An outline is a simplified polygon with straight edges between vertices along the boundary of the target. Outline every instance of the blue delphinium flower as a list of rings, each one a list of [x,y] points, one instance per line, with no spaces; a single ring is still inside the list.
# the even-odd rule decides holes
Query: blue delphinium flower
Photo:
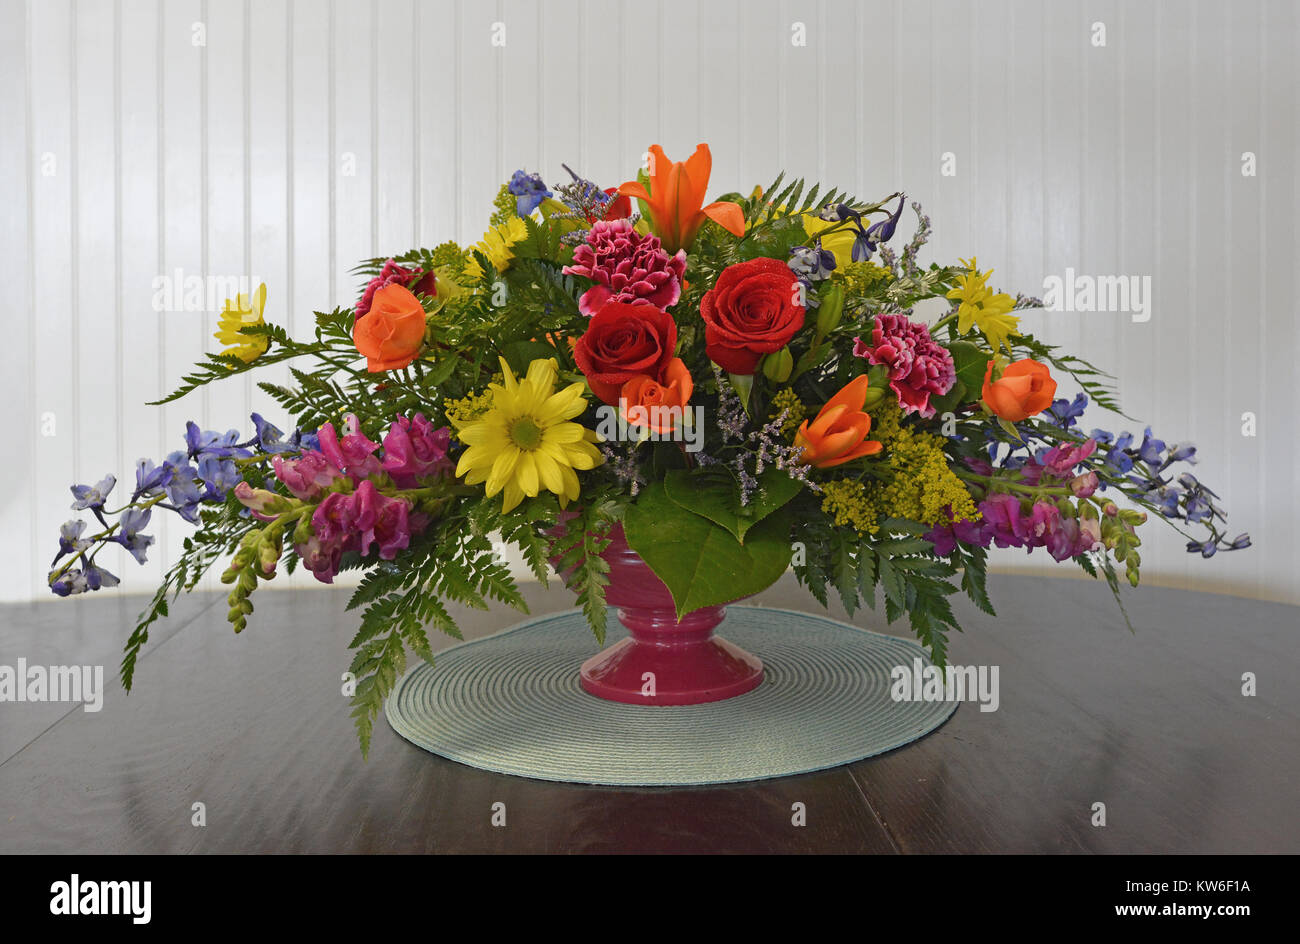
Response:
[[[538,174],[529,174],[522,170],[516,170],[513,175],[508,185],[509,192],[516,196],[516,212],[521,217],[525,217],[531,214],[545,199],[554,196]]]
[[[91,590],[97,590],[103,587],[116,587],[120,582],[117,577],[105,569],[97,566],[93,562],[87,561],[82,572],[86,585]]]
[[[255,425],[254,445],[264,453],[282,453],[295,448],[293,444],[285,440],[282,430],[265,419],[259,413],[251,413],[251,419]]]
[[[1164,466],[1177,462],[1186,462],[1194,464],[1198,461],[1195,456],[1196,450],[1196,446],[1191,443],[1179,443],[1169,447],[1164,462]]]
[[[215,455],[209,454],[201,457],[198,462],[198,477],[204,481],[206,487],[203,493],[203,499],[208,500],[224,501],[229,490],[234,488],[242,478],[233,460],[220,458]]]
[[[68,554],[77,554],[91,546],[92,542],[81,537],[85,527],[85,522],[79,519],[66,521],[60,528],[60,549],[55,561]]]
[[[1047,412],[1051,418],[1050,422],[1064,429],[1068,429],[1077,424],[1077,419],[1081,417],[1089,404],[1089,399],[1085,393],[1078,393],[1072,401],[1061,399],[1054,400]]]
[[[184,452],[177,451],[170,454],[165,462],[171,467],[172,474],[165,489],[168,497],[177,512],[189,522],[195,523],[199,520],[197,508],[203,496],[198,484],[196,470],[188,463],[188,458]]]
[[[1145,429],[1143,440],[1137,451],[1138,458],[1152,466],[1159,466],[1161,459],[1161,455],[1165,449],[1164,441],[1153,438],[1150,426]]]
[[[819,239],[814,247],[796,246],[790,250],[790,258],[787,263],[792,272],[802,280],[809,281],[818,281],[826,279],[837,266],[833,253],[822,248]]]
[[[1161,514],[1169,518],[1180,518],[1180,499],[1182,495],[1181,490],[1171,486],[1161,486],[1148,496],[1158,505]]]
[[[1110,444],[1105,460],[1106,464],[1117,474],[1126,474],[1133,468],[1133,458],[1126,452],[1131,446],[1133,438],[1131,433],[1123,432]]]
[[[223,434],[201,429],[190,420],[186,426],[187,457],[197,459],[204,455],[213,455],[223,458],[239,457],[248,458],[252,454],[239,442],[240,432],[232,429]]]
[[[105,500],[116,484],[116,477],[110,474],[101,479],[95,486],[90,486],[78,484],[71,487],[75,500],[72,506],[72,510],[102,509]]]
[[[85,578],[80,569],[72,567],[51,584],[51,590],[57,595],[63,597],[83,592],[89,589]]]
[[[130,508],[121,516],[119,531],[112,539],[126,548],[141,564],[146,562],[147,549],[155,541],[154,537],[141,533],[151,519],[151,509]]]
[[[1242,533],[1232,540],[1230,547],[1231,550],[1243,549],[1251,546],[1251,539],[1248,533]]]
[[[866,232],[866,240],[873,249],[881,243],[887,242],[893,237],[904,207],[905,195],[900,195],[897,209],[886,218],[872,225]]]
[[[154,495],[161,493],[172,477],[172,467],[165,463],[159,466],[149,459],[140,459],[137,463],[135,498]]]

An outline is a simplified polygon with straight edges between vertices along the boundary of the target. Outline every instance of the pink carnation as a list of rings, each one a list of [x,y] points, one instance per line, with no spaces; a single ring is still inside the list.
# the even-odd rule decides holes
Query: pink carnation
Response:
[[[915,412],[924,418],[933,417],[936,411],[929,401],[931,396],[942,396],[950,391],[956,380],[953,360],[947,349],[933,340],[926,325],[911,321],[902,314],[883,314],[876,316],[870,345],[856,336],[853,351],[854,356],[865,357],[872,365],[885,365],[888,370],[889,386],[895,393],[905,415]]]
[[[682,250],[671,256],[661,248],[658,236],[638,234],[629,219],[597,221],[589,231],[584,242],[575,247],[573,264],[563,268],[565,274],[583,276],[597,283],[581,296],[578,306],[583,315],[592,316],[606,301],[613,300],[635,305],[646,304],[663,310],[679,301],[687,254]]]
[[[418,413],[412,418],[400,417],[393,422],[383,440],[384,457],[382,465],[399,488],[415,488],[419,479],[451,470],[447,455],[450,442],[450,430],[446,427],[436,429],[422,414]]]
[[[355,309],[355,317],[359,318],[369,313],[375,292],[386,285],[397,283],[417,294],[433,295],[436,290],[436,276],[419,268],[408,268],[396,263],[392,258],[385,262],[380,274],[369,281]]]

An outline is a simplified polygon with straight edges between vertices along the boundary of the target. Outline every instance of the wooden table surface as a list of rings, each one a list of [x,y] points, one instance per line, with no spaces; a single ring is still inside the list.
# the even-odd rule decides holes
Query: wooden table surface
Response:
[[[179,603],[140,659],[134,693],[126,697],[115,678],[121,647],[143,599],[102,592],[91,598],[0,607],[0,665],[104,664],[106,691],[102,712],[64,704],[0,703],[0,853],[468,852],[1300,852],[1297,607],[1154,587],[1125,595],[1137,634],[1127,631],[1105,587],[1089,581],[996,576],[989,581],[999,619],[958,604],[966,631],[951,643],[954,664],[999,666],[1001,706],[993,713],[965,703],[944,727],[913,745],[849,766],[799,777],[705,788],[604,788],[550,783],[489,774],[430,755],[397,737],[380,718],[368,762],[360,758],[340,681],[356,616],[343,611],[347,591],[262,591],[250,627],[238,638],[226,627],[220,594],[195,595]],[[512,610],[463,614],[467,639],[490,634],[523,618]],[[820,612],[788,576],[754,602]],[[525,586],[534,614],[569,608],[572,598],[554,587]],[[506,826],[491,825],[492,804],[506,803]],[[883,619],[867,611],[857,624],[884,630]],[[792,825],[794,803],[806,804],[806,826]],[[1257,695],[1241,694],[1246,672],[1257,677]],[[1105,803],[1106,826],[1092,825],[1095,803]],[[195,803],[204,803],[206,826],[192,825]]]

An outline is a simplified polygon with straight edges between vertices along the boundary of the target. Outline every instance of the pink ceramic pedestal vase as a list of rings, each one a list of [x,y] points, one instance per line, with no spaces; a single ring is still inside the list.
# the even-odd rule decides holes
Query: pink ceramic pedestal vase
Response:
[[[692,612],[678,622],[669,589],[628,545],[621,524],[610,533],[611,543],[602,556],[610,565],[606,603],[619,608],[618,618],[631,635],[587,660],[580,669],[580,685],[592,695],[623,703],[656,705],[690,705],[726,699],[752,691],[764,678],[760,659],[712,633],[725,616],[725,606],[708,607]]]

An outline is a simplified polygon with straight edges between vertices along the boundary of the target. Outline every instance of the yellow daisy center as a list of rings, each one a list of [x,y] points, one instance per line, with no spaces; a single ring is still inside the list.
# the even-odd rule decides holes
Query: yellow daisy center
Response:
[[[515,419],[509,427],[509,436],[513,444],[521,450],[530,451],[537,449],[542,444],[544,430],[534,419],[528,416],[522,416]]]

